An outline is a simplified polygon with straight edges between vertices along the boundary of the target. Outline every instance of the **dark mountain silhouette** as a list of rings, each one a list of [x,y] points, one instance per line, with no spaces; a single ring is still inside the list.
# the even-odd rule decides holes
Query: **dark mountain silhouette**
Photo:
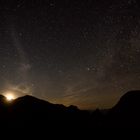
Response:
[[[122,96],[120,100],[113,108],[108,111],[104,112],[98,109],[92,112],[78,109],[77,107],[72,105],[68,107],[63,106],[65,105],[57,104],[53,104],[43,100],[27,95],[16,99],[11,102],[7,102],[5,97],[2,95],[0,95],[0,115],[1,125],[2,127],[13,128],[24,128],[33,129],[38,128],[42,129],[45,127],[46,129],[53,130],[64,130],[72,127],[74,131],[78,130],[85,131],[93,130],[95,128],[109,128],[107,127],[115,128],[120,127],[118,128],[131,127],[140,127],[140,91],[131,91]]]
[[[7,102],[5,97],[1,95],[0,98],[0,119],[3,120],[3,124],[2,122],[1,125],[14,128],[30,128],[43,127],[47,126],[50,128],[52,127],[56,129],[58,127],[65,128],[63,127],[69,126],[69,127],[74,124],[76,129],[76,127],[79,127],[80,123],[83,123],[84,124],[83,120],[88,120],[88,111],[82,111],[77,108],[77,107],[72,105],[68,107],[63,106],[65,105],[57,104],[53,104],[43,100],[35,98],[35,97],[27,95],[16,99],[11,102]]]
[[[122,96],[117,104],[110,110],[109,114],[109,118],[111,121],[110,120],[111,126],[112,127],[127,127],[125,128],[132,127],[140,127],[140,91],[138,90],[134,90],[136,91],[131,91],[127,92],[124,96]]]

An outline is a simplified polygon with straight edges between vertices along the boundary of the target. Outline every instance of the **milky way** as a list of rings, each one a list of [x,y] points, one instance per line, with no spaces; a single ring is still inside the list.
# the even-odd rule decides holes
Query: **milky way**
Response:
[[[54,103],[60,103],[66,105],[74,104],[83,109],[107,108],[110,107],[117,102],[121,95],[130,90],[136,89],[140,89],[140,13],[140,8],[139,1],[135,0],[122,0],[114,2],[95,0],[63,0],[59,1],[53,0],[42,1],[44,0],[34,1],[23,0],[19,1],[2,3],[0,7],[0,31],[0,76],[1,74],[0,87],[1,93],[10,90],[15,92],[17,97],[28,94],[47,100]]]

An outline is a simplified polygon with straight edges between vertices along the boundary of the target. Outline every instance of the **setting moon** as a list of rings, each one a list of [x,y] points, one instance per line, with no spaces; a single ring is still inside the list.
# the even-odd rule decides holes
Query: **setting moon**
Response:
[[[6,99],[9,101],[16,99],[15,98],[14,94],[12,93],[9,93],[5,94]]]

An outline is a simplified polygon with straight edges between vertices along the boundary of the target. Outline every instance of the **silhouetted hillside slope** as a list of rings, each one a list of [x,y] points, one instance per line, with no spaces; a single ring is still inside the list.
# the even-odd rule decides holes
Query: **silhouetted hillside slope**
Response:
[[[140,104],[140,91],[138,90],[134,91],[131,91],[127,93],[123,96],[122,96],[120,100],[117,104],[113,109],[114,110],[120,110],[124,112],[129,112],[130,114],[133,110],[133,112],[137,112],[139,110]]]
[[[56,120],[60,119],[64,120],[62,119],[79,119],[81,118],[77,118],[78,113],[82,112],[84,111],[80,111],[77,107],[73,106],[65,107],[64,105],[58,104],[53,104],[43,100],[38,99],[34,97],[27,95],[23,97],[21,97],[19,98],[12,102],[14,103],[11,104],[12,110],[13,112],[28,113],[31,115],[36,115],[34,116],[35,118],[37,114],[38,116],[42,115],[45,115],[46,118],[49,119],[56,119]],[[73,114],[75,115],[73,118]],[[81,117],[83,116],[78,116]],[[42,116],[40,116],[42,117],[44,116]]]
[[[111,126],[118,127],[140,127],[140,91],[138,90],[134,91],[130,91],[120,98],[119,102],[110,110],[109,115],[111,122]]]
[[[72,106],[66,107],[64,105],[58,104],[53,104],[43,100],[38,99],[32,96],[27,95],[16,99],[11,102],[7,102],[4,96],[1,95],[0,98],[0,119],[2,119],[4,123],[0,125],[6,125],[9,127],[26,127],[30,128],[39,127],[45,127],[43,126],[53,127],[57,128],[59,126],[64,127],[69,126],[74,124],[74,125],[78,127],[82,122],[84,124],[83,120],[88,120],[88,111],[83,111],[79,110],[76,106]]]
[[[42,129],[45,127],[46,129],[59,130],[63,130],[73,128],[73,130],[91,131],[94,128],[105,128],[112,127],[116,128],[117,127],[121,128],[128,127],[140,127],[140,91],[131,91],[122,96],[119,102],[111,109],[108,112],[104,113],[98,109],[93,112],[86,111],[82,110],[80,110],[75,106],[72,105],[68,107],[63,106],[65,105],[57,104],[53,104],[43,100],[38,99],[32,96],[27,95],[16,99],[11,102],[7,102],[5,97],[1,95],[0,96],[0,113],[1,127],[20,128],[28,128],[33,129],[38,128]]]

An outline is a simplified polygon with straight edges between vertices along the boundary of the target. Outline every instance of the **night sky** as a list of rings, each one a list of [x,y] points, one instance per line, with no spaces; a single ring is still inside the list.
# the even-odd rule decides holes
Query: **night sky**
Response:
[[[0,88],[1,94],[11,91],[18,97],[27,94],[46,100],[53,103],[57,103],[67,105],[76,105],[82,109],[108,108],[113,106],[124,93],[130,90],[136,89],[140,89],[140,5],[138,0],[115,0],[117,1],[110,0],[28,0],[8,1],[4,0],[0,2]]]

